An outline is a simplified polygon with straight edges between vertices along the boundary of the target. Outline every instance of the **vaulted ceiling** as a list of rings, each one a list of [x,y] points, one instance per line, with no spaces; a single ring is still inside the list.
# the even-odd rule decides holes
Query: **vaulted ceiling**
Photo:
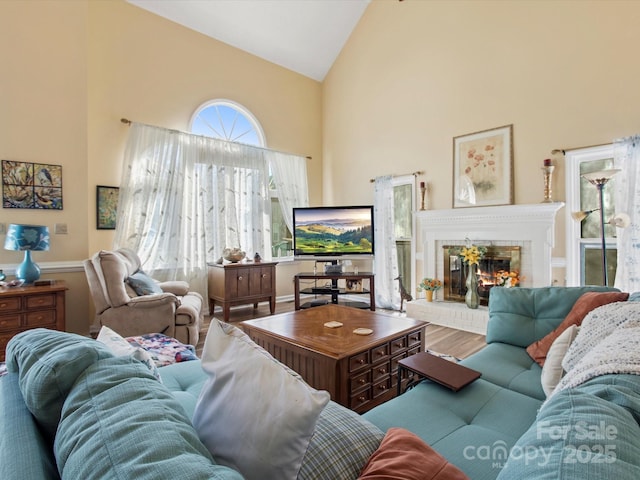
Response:
[[[315,80],[322,82],[371,0],[127,0],[132,4],[194,30]]]

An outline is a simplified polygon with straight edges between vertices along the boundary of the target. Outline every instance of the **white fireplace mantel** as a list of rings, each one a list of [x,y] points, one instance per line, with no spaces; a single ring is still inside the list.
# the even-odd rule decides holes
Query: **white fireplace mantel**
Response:
[[[423,242],[423,276],[440,277],[443,273],[438,271],[440,244],[444,241],[464,241],[468,239],[475,243],[488,245],[493,243],[503,245],[510,241],[530,244],[529,252],[523,254],[530,257],[525,262],[532,267],[523,286],[537,287],[550,285],[552,281],[551,266],[556,214],[565,204],[561,202],[535,204],[420,211],[416,213],[417,228]]]
[[[443,246],[449,244],[464,245],[467,239],[476,244],[503,246],[521,246],[521,265],[520,278],[522,287],[536,287],[552,285],[552,250],[554,245],[555,215],[565,204],[558,202],[536,204],[421,211],[416,213],[416,224],[422,243],[423,276],[428,277],[444,278],[444,255]],[[468,309],[464,303],[437,301],[430,303],[423,299],[418,299],[407,303],[407,316],[437,324],[481,334],[485,334],[488,320],[488,311],[485,306],[474,310]],[[437,298],[441,298],[441,293],[437,292]]]

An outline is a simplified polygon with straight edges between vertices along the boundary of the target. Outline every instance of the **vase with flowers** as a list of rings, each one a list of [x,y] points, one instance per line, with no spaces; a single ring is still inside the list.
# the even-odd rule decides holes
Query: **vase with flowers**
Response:
[[[478,285],[477,266],[486,253],[486,247],[473,245],[469,243],[469,244],[460,250],[460,256],[463,263],[467,265],[468,270],[465,284],[467,289],[465,296],[465,303],[469,309],[477,309],[479,305]]]
[[[442,288],[442,283],[439,279],[426,277],[425,279],[424,277],[419,285],[420,289],[425,291],[425,297],[427,302],[433,302],[433,296],[434,292]]]

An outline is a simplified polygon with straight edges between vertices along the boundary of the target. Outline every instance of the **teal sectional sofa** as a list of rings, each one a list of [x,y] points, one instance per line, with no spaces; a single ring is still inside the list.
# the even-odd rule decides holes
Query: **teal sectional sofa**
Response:
[[[640,375],[604,375],[553,395],[546,403],[540,380],[541,370],[524,349],[551,331],[567,316],[577,299],[586,292],[611,290],[595,287],[576,288],[496,289],[492,289],[486,347],[461,363],[482,372],[482,377],[457,393],[426,380],[400,396],[360,416],[330,401],[320,416],[298,479],[338,480],[355,478],[390,427],[401,427],[415,433],[472,479],[569,479],[640,479]],[[240,479],[242,475],[217,463],[200,442],[190,422],[206,378],[198,360],[160,367],[160,384],[139,360],[114,356],[97,342],[71,334],[39,330],[21,334],[8,351],[8,357],[19,358],[20,369],[0,378],[0,479],[127,478]]]
[[[487,347],[460,362],[482,373],[482,377],[457,393],[425,380],[399,397],[362,415],[383,431],[392,427],[404,427],[414,432],[474,480],[505,479],[640,479],[640,375],[610,375],[597,378],[577,388],[563,391],[553,396],[543,410],[539,411],[546,397],[541,385],[541,368],[526,352],[526,347],[555,329],[568,314],[576,301],[586,292],[613,290],[599,287],[551,287],[547,288],[492,289],[490,297]],[[600,427],[602,422],[621,433],[613,438],[586,438],[583,429]],[[589,461],[588,454],[606,453],[606,449],[618,458],[604,455]],[[583,449],[576,456],[571,451],[572,446]],[[612,477],[606,472],[617,472]]]

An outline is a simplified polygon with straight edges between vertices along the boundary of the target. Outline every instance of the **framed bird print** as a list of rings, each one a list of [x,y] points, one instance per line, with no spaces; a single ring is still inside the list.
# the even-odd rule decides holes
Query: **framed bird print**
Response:
[[[63,210],[62,194],[62,166],[48,164],[3,160],[2,162],[3,208],[50,209]]]
[[[97,229],[115,229],[116,227],[118,199],[119,195],[119,188],[117,187],[104,186],[98,185],[96,194],[97,198]]]

